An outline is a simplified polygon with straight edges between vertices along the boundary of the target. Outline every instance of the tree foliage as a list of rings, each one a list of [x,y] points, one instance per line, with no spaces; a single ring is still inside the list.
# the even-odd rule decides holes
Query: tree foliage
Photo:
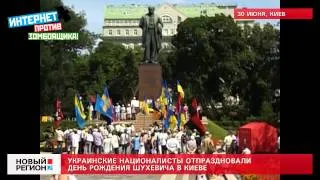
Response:
[[[178,34],[173,38],[173,43],[176,48],[175,55],[176,57],[174,77],[181,80],[186,87],[190,87],[192,94],[196,94],[205,106],[210,105],[212,110],[215,102],[223,102],[226,96],[239,94],[243,103],[242,112],[249,110],[248,114],[256,115],[260,115],[261,103],[265,101],[271,102],[273,96],[274,90],[279,87],[279,79],[280,75],[279,66],[279,43],[280,35],[279,30],[275,29],[269,23],[262,28],[257,24],[252,27],[246,25],[243,29],[237,25],[232,18],[221,14],[214,17],[208,17],[204,16],[196,18],[190,18],[178,25]]]
[[[40,41],[40,48],[41,52],[40,57],[40,108],[41,114],[47,114],[49,115],[54,113],[54,102],[56,98],[61,98],[63,105],[63,110],[67,115],[73,115],[73,110],[74,106],[73,99],[76,93],[81,94],[86,101],[89,95],[95,96],[97,93],[101,95],[105,86],[108,86],[111,97],[116,101],[125,102],[135,94],[135,89],[137,85],[137,68],[139,59],[141,59],[141,49],[131,50],[127,50],[120,45],[111,44],[106,41],[101,42],[97,48],[93,50],[94,41],[98,36],[85,30],[86,23],[85,14],[81,13],[76,13],[69,7],[69,13],[71,20],[67,22],[62,21],[63,31],[70,32],[79,32],[79,41]],[[48,1],[44,0],[41,3],[41,11],[47,11],[52,10],[61,5],[63,5],[61,1],[57,0]],[[89,52],[89,54],[82,53],[85,51]]]

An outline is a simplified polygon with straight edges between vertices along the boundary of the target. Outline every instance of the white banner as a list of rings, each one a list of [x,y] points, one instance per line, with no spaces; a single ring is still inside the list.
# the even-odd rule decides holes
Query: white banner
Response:
[[[61,172],[61,158],[60,154],[8,154],[7,157],[7,174],[12,175],[32,175],[51,174],[60,174]]]

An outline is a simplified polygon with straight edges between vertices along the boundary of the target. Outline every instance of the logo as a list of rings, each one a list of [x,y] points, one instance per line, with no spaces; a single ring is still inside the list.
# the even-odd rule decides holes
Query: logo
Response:
[[[53,170],[52,163],[53,160],[51,159],[47,159],[47,165],[48,163],[47,168],[47,170]]]
[[[56,174],[60,173],[60,166],[61,166],[60,162],[61,162],[59,154],[9,154],[8,157],[8,174]]]
[[[28,40],[79,40],[79,33],[75,32],[52,32],[55,31],[63,31],[62,19],[65,23],[66,22],[70,21],[71,17],[69,14],[69,11],[62,6],[58,6],[55,11],[43,12],[31,14],[8,17],[8,28],[20,28],[26,26],[34,26],[34,32],[28,33]]]

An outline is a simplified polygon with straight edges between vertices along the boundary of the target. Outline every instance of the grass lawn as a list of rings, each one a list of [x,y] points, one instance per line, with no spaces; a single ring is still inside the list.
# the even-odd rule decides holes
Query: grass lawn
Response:
[[[208,122],[207,129],[212,135],[214,139],[222,139],[222,141],[227,134],[228,134],[228,131],[219,126],[212,121],[208,119]]]

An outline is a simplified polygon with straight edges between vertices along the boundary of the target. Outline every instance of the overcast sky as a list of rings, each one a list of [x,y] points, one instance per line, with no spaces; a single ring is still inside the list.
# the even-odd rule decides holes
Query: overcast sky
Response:
[[[172,4],[177,3],[190,4],[195,3],[199,4],[200,3],[210,3],[214,2],[219,3],[236,3],[238,7],[259,8],[280,8],[280,0],[220,0],[216,1],[212,0],[156,0],[158,1],[150,0],[63,0],[64,4],[70,7],[73,6],[76,12],[84,11],[86,13],[87,23],[87,29],[93,32],[98,33],[102,33],[103,20],[104,14],[104,8],[106,4],[158,4],[167,2]],[[259,20],[260,23],[271,22],[272,24],[276,24],[277,20]]]

